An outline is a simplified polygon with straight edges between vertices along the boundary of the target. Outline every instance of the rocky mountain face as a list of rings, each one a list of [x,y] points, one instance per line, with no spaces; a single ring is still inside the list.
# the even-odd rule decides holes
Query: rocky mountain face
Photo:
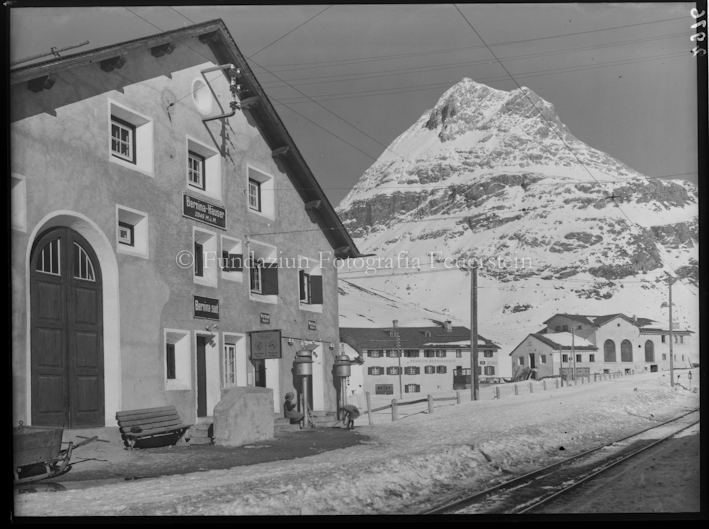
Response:
[[[460,293],[460,272],[440,273],[436,288],[421,288],[432,281],[429,276],[415,273],[452,260],[485,262],[478,273],[489,281],[490,325],[505,325],[505,317],[513,315],[520,334],[537,331],[540,323],[557,311],[589,313],[588,300],[601,303],[593,309],[598,313],[631,312],[660,320],[665,309],[660,306],[666,295],[664,271],[675,273],[696,285],[698,249],[697,189],[689,181],[649,179],[608,155],[575,138],[558,117],[553,106],[527,88],[505,92],[465,79],[451,88],[380,156],[336,209],[363,252],[387,258],[406,252],[409,259],[420,257],[421,270],[408,270],[405,276],[391,277],[402,270],[379,271],[364,279],[352,279],[394,294],[405,295],[425,307],[455,311],[464,320],[468,312],[466,299],[458,307],[449,305]],[[696,288],[676,289],[687,290],[682,313],[687,325],[697,325]],[[538,309],[540,320],[528,326],[522,325],[519,315]],[[618,292],[635,293],[632,308],[619,305]],[[530,306],[516,311],[504,307]],[[513,297],[504,293],[516,286]],[[506,259],[518,265],[502,266]],[[545,291],[550,289],[556,294],[550,298]]]

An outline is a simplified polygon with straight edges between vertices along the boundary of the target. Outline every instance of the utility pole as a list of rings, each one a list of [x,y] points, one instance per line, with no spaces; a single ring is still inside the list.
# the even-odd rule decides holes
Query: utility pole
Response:
[[[401,355],[402,353],[401,348],[400,337],[398,329],[398,320],[393,320],[394,331],[396,338],[397,355],[398,361],[399,382],[400,394],[400,400],[404,399],[403,398],[402,379],[402,374]]]
[[[673,329],[672,306],[672,276],[668,275],[669,301],[669,339],[670,345],[669,349],[670,353],[670,371],[671,375],[670,377],[671,387],[675,388],[674,387],[674,381],[673,358]]]
[[[471,269],[471,347],[470,351],[471,355],[471,400],[477,401],[479,397],[477,368],[478,364],[477,310],[477,265]]]
[[[571,352],[573,364],[573,368],[572,379],[573,379],[575,384],[576,384],[576,368],[575,347],[575,335],[573,327],[573,325],[571,331],[572,335]]]
[[[563,374],[563,346],[560,346],[559,350],[560,356],[560,372],[561,386],[563,389],[563,381],[564,383]],[[552,352],[552,356],[553,358],[553,354]]]

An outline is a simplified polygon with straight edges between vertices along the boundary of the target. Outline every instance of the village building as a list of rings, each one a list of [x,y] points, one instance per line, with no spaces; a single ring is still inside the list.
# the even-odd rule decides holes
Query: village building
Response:
[[[459,377],[462,388],[470,384],[470,329],[460,326],[453,326],[449,320],[440,326],[422,327],[400,327],[395,319],[394,326],[386,328],[340,328],[340,339],[347,351],[354,350],[364,362],[361,366],[363,385],[362,392],[369,392],[373,395],[387,395],[454,390],[454,377]],[[499,377],[499,346],[478,334],[478,373],[482,380],[487,377]]]
[[[116,427],[116,411],[174,405],[184,423],[209,422],[216,404],[234,386],[258,386],[273,389],[274,413],[281,414],[284,395],[299,388],[293,366],[296,351],[306,346],[314,351],[310,402],[315,413],[334,413],[337,403],[332,368],[339,348],[337,275],[334,260],[359,256],[358,251],[221,19],[122,43],[19,67],[11,71],[12,325],[13,423],[73,428]]]
[[[607,373],[620,371],[624,373],[666,371],[670,369],[670,345],[669,330],[650,326],[655,321],[645,318],[630,317],[620,313],[600,316],[557,314],[543,323],[547,326],[538,332],[530,334],[510,352],[514,377],[527,373],[532,378],[539,379],[551,376],[588,376],[595,373]],[[675,369],[691,367],[690,348],[691,330],[673,329],[673,361]]]

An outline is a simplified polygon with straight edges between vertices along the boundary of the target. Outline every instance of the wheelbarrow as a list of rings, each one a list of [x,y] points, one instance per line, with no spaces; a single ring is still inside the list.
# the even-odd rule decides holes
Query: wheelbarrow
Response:
[[[87,439],[75,445],[71,442],[62,443],[63,427],[49,427],[27,426],[20,421],[20,425],[13,429],[13,467],[14,483],[19,484],[32,482],[59,476],[68,472],[73,466],[69,464],[73,450],[96,440],[98,436]],[[65,450],[61,448],[61,444],[69,444]]]

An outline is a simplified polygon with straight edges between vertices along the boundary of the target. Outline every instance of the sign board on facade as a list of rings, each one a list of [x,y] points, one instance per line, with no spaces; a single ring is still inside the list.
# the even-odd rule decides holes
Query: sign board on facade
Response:
[[[251,333],[251,359],[266,359],[281,358],[281,330],[272,330],[270,331],[257,331]]]
[[[215,320],[219,320],[219,299],[208,298],[199,296],[194,296],[194,317]]]
[[[269,313],[261,312],[260,315],[260,323],[266,324],[270,323],[270,315]]]
[[[226,229],[226,209],[224,208],[190,196],[185,193],[183,196],[183,216],[197,220],[218,228]]]
[[[312,320],[308,320],[308,329],[311,330],[316,330],[316,322]]]

